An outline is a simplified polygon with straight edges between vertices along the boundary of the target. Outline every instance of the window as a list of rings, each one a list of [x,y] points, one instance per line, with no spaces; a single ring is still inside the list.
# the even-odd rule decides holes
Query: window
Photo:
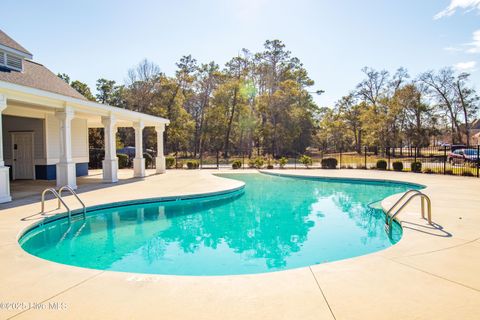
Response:
[[[5,52],[1,51],[0,52],[0,65],[5,65],[5,58],[6,60],[5,56]]]

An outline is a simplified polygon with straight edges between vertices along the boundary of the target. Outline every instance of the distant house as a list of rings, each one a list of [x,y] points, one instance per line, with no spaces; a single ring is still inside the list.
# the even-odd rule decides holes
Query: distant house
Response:
[[[142,148],[142,129],[147,126],[155,127],[159,151],[156,160],[157,173],[162,173],[165,169],[165,159],[163,155],[163,134],[165,126],[170,122],[166,119],[131,111],[89,101],[43,65],[33,61],[33,55],[21,45],[0,30],[0,111],[2,115],[0,119],[0,190],[0,202],[10,201],[10,180],[25,179],[37,179],[56,180],[57,186],[69,185],[76,189],[76,177],[88,174],[89,151],[88,140],[88,128],[105,128],[105,158],[103,162],[103,179],[107,182],[117,182],[118,163],[116,155],[115,136],[118,127],[134,127],[136,137],[134,167],[134,176],[142,178],[145,174],[145,161]]]
[[[469,145],[471,146],[475,146],[480,143],[479,137],[480,129],[480,119],[475,119],[477,120],[472,121],[469,126],[469,134],[470,138]],[[460,128],[462,131],[462,136],[464,141],[466,142],[465,125],[461,125]]]
[[[471,136],[478,135],[476,134],[480,133],[480,119],[475,119],[471,124],[469,129],[470,129]]]

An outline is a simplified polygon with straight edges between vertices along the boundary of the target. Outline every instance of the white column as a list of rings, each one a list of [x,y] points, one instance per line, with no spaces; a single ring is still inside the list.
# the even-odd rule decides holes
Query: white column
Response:
[[[134,177],[144,177],[145,175],[145,160],[143,157],[143,135],[144,123],[141,121],[139,121],[134,123],[135,137],[135,148],[136,154],[134,160]]]
[[[63,111],[57,111],[55,115],[59,121],[59,126],[60,130],[59,134],[60,140],[60,156],[59,161],[56,166],[56,176],[57,188],[68,184],[73,189],[77,189],[76,180],[76,167],[72,157],[72,145],[71,122],[74,117],[74,109],[67,105]]]
[[[157,135],[157,157],[155,158],[156,168],[156,174],[165,173],[166,169],[166,168],[163,143],[163,135],[165,127],[165,125],[160,125],[162,126],[156,126],[155,128]]]
[[[0,203],[8,202],[12,200],[10,193],[10,187],[9,170],[10,168],[5,166],[4,162],[3,153],[3,133],[2,116],[2,112],[6,109],[7,105],[7,100],[4,95],[0,95]]]
[[[116,124],[116,120],[115,116],[111,115],[107,117],[102,117],[102,124],[104,125],[105,153],[105,157],[103,161],[102,160],[103,178],[104,182],[108,182],[113,183],[118,181],[118,159],[116,155],[116,135],[117,129],[115,125]]]

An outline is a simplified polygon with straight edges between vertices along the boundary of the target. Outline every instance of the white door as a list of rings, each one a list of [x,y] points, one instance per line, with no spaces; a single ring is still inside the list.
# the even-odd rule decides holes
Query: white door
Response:
[[[16,132],[12,134],[12,174],[14,180],[19,179],[35,179],[34,166],[34,147],[33,140],[34,136],[32,132]]]

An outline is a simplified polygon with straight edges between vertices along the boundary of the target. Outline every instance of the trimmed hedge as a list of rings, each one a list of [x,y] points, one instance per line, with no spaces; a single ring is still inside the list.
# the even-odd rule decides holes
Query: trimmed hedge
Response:
[[[236,160],[232,162],[232,169],[240,169],[242,166],[242,162],[240,160]]]
[[[129,159],[128,155],[119,153],[118,155],[117,153],[118,161],[118,165],[119,169],[127,168],[129,163]]]
[[[187,169],[198,169],[199,167],[199,162],[195,160],[190,160],[186,162],[187,166]]]
[[[394,170],[397,171],[403,171],[404,165],[403,167],[403,162],[399,161],[394,161],[392,165]]]
[[[321,164],[322,168],[329,169],[336,169],[338,162],[336,158],[325,158],[321,160]]]
[[[387,168],[387,161],[383,160],[378,160],[376,163],[376,168],[380,170],[386,170]]]
[[[411,165],[411,170],[412,172],[416,172],[417,173],[422,172],[422,163],[420,162],[412,162]]]
[[[173,168],[175,164],[175,158],[173,157],[166,157],[166,167],[169,169]]]

